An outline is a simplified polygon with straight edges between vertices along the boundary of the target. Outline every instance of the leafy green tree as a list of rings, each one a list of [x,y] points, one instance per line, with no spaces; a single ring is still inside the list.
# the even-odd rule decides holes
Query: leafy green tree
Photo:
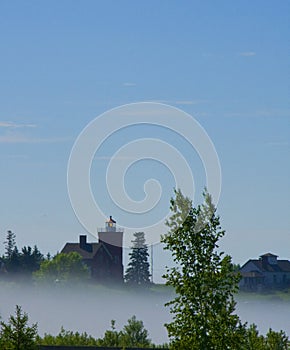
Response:
[[[239,272],[241,268],[240,264],[233,264],[233,269],[235,272]]]
[[[99,346],[124,347],[138,347],[145,348],[152,345],[150,339],[148,339],[148,331],[144,327],[144,325],[142,321],[136,319],[135,315],[129,319],[127,324],[122,328],[124,329],[120,331],[116,331],[115,324],[115,320],[111,321],[111,330],[107,330],[104,335],[103,339],[99,339]]]
[[[171,198],[170,203],[171,214],[170,218],[166,222],[166,224],[171,232],[173,233],[182,226],[184,222],[188,216],[192,208],[192,201],[187,197],[183,195],[180,189],[175,189],[174,191],[175,199]]]
[[[265,348],[265,340],[263,336],[259,334],[257,327],[255,324],[251,324],[249,328],[247,329],[246,334],[244,348],[244,350],[264,350]]]
[[[284,331],[276,332],[274,331],[270,328],[267,334],[266,335],[266,345],[264,349],[271,350],[285,350],[289,349],[288,344],[288,338],[285,333]]]
[[[32,350],[37,348],[35,340],[37,335],[37,324],[34,324],[31,326],[28,325],[28,315],[22,311],[21,307],[17,305],[16,308],[15,316],[10,316],[8,323],[1,321],[0,341],[0,345],[2,350]]]
[[[150,339],[148,337],[148,332],[145,328],[143,323],[141,320],[137,320],[135,314],[133,317],[129,319],[127,325],[125,325],[122,332],[121,333],[120,340],[120,344],[121,346],[132,347],[149,347],[151,343]]]
[[[116,331],[115,324],[115,320],[112,320],[111,323],[111,329],[106,331],[103,338],[99,340],[99,345],[101,346],[116,347],[120,345],[120,341],[122,334],[121,332]]]
[[[43,338],[42,338],[38,336],[37,339],[37,344],[42,345],[73,346],[96,346],[98,345],[98,341],[96,339],[89,335],[85,332],[83,333],[68,331],[61,327],[61,330],[58,335],[54,336],[47,334],[45,334]]]
[[[252,324],[246,331],[245,343],[243,349],[246,350],[287,350],[289,347],[288,337],[286,335],[284,331],[276,332],[270,328],[266,335],[267,336],[259,335],[256,324]]]
[[[129,254],[130,258],[129,264],[125,274],[125,279],[126,283],[136,286],[140,286],[149,285],[150,281],[150,277],[148,257],[149,256],[148,249],[147,244],[146,246],[144,232],[135,232],[134,235],[135,239],[132,241],[133,245],[131,249],[131,253]]]
[[[83,282],[89,280],[89,272],[88,268],[82,261],[81,255],[76,252],[71,252],[69,253],[62,253],[58,254],[52,259],[43,261],[40,266],[40,269],[33,274],[35,279],[37,282],[66,284],[71,283]]]
[[[239,275],[234,273],[231,258],[218,251],[218,241],[225,233],[220,226],[220,222],[210,196],[206,191],[204,195],[204,204],[200,205],[195,208],[191,208],[186,216],[186,211],[189,206],[190,200],[182,195],[181,191],[175,191],[175,199],[171,199],[171,210],[173,214],[168,221],[169,231],[162,239],[166,250],[171,250],[176,266],[168,270],[164,276],[167,280],[166,284],[174,287],[177,295],[173,300],[166,304],[173,315],[173,321],[166,325],[172,344],[172,349],[208,349],[213,350],[242,349],[242,344],[244,340],[246,329],[240,321],[238,316],[234,314],[235,308],[234,295],[238,289]]]
[[[159,348],[163,348],[166,346],[156,346],[149,341],[148,336],[148,331],[144,327],[143,322],[138,320],[133,316],[124,327],[122,331],[117,331],[115,327],[115,321],[111,320],[111,329],[106,331],[103,338],[96,339],[86,333],[82,333],[67,331],[62,327],[60,332],[56,337],[45,333],[44,338],[38,337],[36,342],[40,345],[52,345],[75,346],[91,346],[114,347],[134,347],[145,348],[149,346]]]

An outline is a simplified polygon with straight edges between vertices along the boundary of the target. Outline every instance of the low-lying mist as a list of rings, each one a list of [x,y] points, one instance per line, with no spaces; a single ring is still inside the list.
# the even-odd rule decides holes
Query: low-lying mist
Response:
[[[17,286],[1,287],[0,294],[0,315],[5,322],[15,310],[15,305],[20,305],[29,317],[29,324],[38,322],[38,332],[41,336],[45,333],[49,333],[55,335],[59,332],[62,326],[67,330],[82,332],[86,332],[95,337],[102,337],[105,331],[111,328],[111,320],[116,320],[116,329],[121,330],[129,318],[136,314],[137,319],[143,321],[145,327],[149,332],[149,337],[154,343],[159,344],[168,341],[167,334],[164,324],[170,320],[168,309],[164,307],[164,303],[170,299],[169,293],[137,291],[130,291],[116,288],[96,287],[90,286],[87,288],[65,287],[48,288],[40,287]]]
[[[2,286],[0,290],[0,316],[5,322],[10,315],[14,313],[16,305],[20,305],[23,311],[27,312],[29,317],[29,324],[38,322],[38,331],[41,336],[45,333],[56,335],[63,325],[65,330],[85,332],[95,337],[102,337],[105,331],[110,329],[111,319],[116,320],[116,329],[120,331],[130,318],[135,314],[138,319],[143,321],[145,327],[149,332],[149,336],[154,343],[160,344],[168,341],[167,332],[163,324],[172,320],[168,307],[163,307],[165,303],[173,298],[173,294],[169,290],[147,291],[142,290],[134,291],[121,288],[115,288],[90,286],[81,288],[73,286],[68,287],[58,286],[50,288],[11,284]],[[256,323],[261,334],[265,334],[270,327],[275,331],[283,330],[290,336],[290,301],[272,300],[264,300],[260,298],[252,298],[250,295],[242,298],[238,297],[236,312],[241,318],[243,322]]]
[[[290,338],[290,299],[286,301],[274,296],[266,300],[262,296],[254,297],[250,294],[248,298],[237,298],[238,302],[237,303],[236,312],[240,317],[243,322],[248,322],[248,326],[249,325],[254,322],[258,327],[259,332],[262,334],[266,334],[270,328],[276,331],[284,330]]]

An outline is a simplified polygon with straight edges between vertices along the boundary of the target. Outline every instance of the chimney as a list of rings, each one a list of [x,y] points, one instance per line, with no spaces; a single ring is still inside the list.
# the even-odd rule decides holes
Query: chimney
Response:
[[[79,240],[79,244],[80,248],[88,252],[92,252],[92,245],[88,243],[87,242],[87,236],[85,235],[80,235]]]

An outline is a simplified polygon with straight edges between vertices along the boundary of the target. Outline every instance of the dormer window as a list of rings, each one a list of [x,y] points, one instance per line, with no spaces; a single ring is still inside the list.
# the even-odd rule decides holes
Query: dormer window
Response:
[[[266,264],[273,265],[277,265],[278,263],[277,259],[278,257],[279,256],[270,253],[266,253],[268,254],[265,254],[261,256],[260,255],[260,259],[261,259],[263,264],[266,265]]]

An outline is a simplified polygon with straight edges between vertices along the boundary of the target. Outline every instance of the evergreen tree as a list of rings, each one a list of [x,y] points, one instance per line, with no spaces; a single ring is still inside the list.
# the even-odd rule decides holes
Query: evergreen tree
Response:
[[[230,257],[218,252],[218,241],[225,233],[220,226],[220,221],[215,208],[208,193],[204,192],[204,204],[195,208],[191,208],[186,217],[185,212],[190,200],[182,195],[180,191],[175,191],[176,198],[171,200],[172,217],[168,220],[169,232],[162,239],[166,249],[172,252],[176,266],[168,270],[164,276],[168,284],[174,287],[177,295],[174,300],[168,303],[174,316],[172,322],[166,325],[171,340],[173,349],[209,349],[214,350],[241,349],[246,333],[245,325],[241,324],[238,316],[234,314],[235,307],[234,294],[238,290],[239,275],[234,273]],[[180,212],[184,217],[179,216]]]
[[[18,279],[22,274],[27,281],[27,277],[31,277],[33,272],[39,269],[40,265],[44,258],[40,251],[38,249],[36,245],[32,248],[29,246],[24,246],[20,252],[18,249],[16,243],[16,235],[12,231],[8,231],[6,236],[5,247],[5,254],[3,258],[3,262],[6,270],[7,270],[9,277],[15,278],[15,275]]]
[[[20,258],[20,254],[16,245],[16,235],[10,230],[8,230],[6,235],[5,248],[5,253],[3,261],[6,268],[9,274],[16,274],[20,271],[21,265]]]
[[[125,274],[125,281],[130,284],[135,286],[142,285],[148,285],[150,282],[150,277],[148,257],[149,255],[147,246],[145,242],[144,232],[135,232],[134,235],[135,239],[131,241],[133,244],[131,253],[129,254],[130,258],[129,264]]]
[[[6,350],[28,350],[37,349],[35,342],[35,339],[37,335],[37,324],[33,324],[32,326],[28,326],[28,315],[22,312],[21,307],[17,305],[16,308],[15,316],[10,316],[9,320],[7,324],[2,321],[1,324],[0,339],[0,343],[1,349]]]
[[[29,246],[24,246],[22,249],[20,256],[21,270],[23,273],[30,274],[35,271],[39,269],[41,263],[44,259],[43,255],[38,249],[36,245],[33,248],[33,249]]]
[[[21,255],[18,250],[17,246],[15,246],[10,256],[10,257],[5,259],[5,265],[7,269],[8,273],[13,275],[18,274],[21,272]]]
[[[15,233],[14,233],[10,230],[8,230],[6,235],[5,248],[5,257],[6,259],[10,259],[12,255],[15,250],[16,246],[16,237]]]

